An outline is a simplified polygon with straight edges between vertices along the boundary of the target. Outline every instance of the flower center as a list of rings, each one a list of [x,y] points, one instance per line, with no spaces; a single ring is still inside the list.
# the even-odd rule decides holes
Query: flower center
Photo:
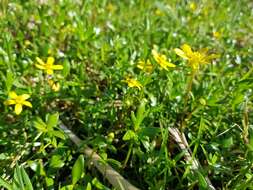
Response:
[[[15,99],[17,105],[18,104],[22,104],[24,101],[25,100],[21,97],[19,96]]]
[[[45,67],[48,71],[49,70],[52,68],[52,65],[50,64],[46,64]]]
[[[191,61],[197,64],[201,64],[204,60],[204,56],[200,53],[199,52],[195,52],[191,54],[193,55],[190,56],[190,61]]]

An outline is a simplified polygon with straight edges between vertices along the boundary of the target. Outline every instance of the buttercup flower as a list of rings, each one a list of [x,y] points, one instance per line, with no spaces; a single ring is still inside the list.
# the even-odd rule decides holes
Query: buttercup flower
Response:
[[[162,54],[159,54],[154,48],[152,51],[152,54],[155,60],[163,69],[168,70],[168,67],[173,68],[177,66],[175,65],[172,63],[169,62],[169,60],[168,62],[166,56]]]
[[[31,96],[27,94],[24,94],[18,96],[14,91],[13,91],[12,90],[9,94],[9,99],[4,102],[5,105],[15,105],[14,113],[15,112],[18,116],[22,111],[23,104],[24,105],[29,107],[32,108],[32,104],[28,101],[25,101]]]
[[[52,81],[54,80],[49,80],[48,83],[53,91],[56,92],[58,92],[60,89],[60,84],[57,82]]]
[[[166,14],[159,9],[156,9],[155,14],[158,16],[164,16]]]
[[[192,11],[195,11],[197,8],[197,4],[194,2],[190,2],[189,7]]]
[[[143,86],[136,80],[128,77],[124,80],[123,81],[127,83],[129,87],[136,87],[140,90]]]
[[[31,42],[29,40],[25,40],[24,43],[25,47],[27,47],[31,45]]]
[[[151,73],[153,69],[153,65],[151,63],[149,59],[145,62],[146,61],[139,61],[137,67],[142,70],[148,73]]]
[[[191,47],[189,45],[185,44],[183,45],[182,45],[181,49],[177,48],[174,49],[175,53],[179,56],[187,60],[188,60],[189,65],[195,70],[198,70],[200,65],[203,64],[208,64],[212,59],[220,57],[218,55],[214,54],[207,55],[207,49],[203,49],[199,51],[192,51]]]
[[[106,6],[106,8],[110,13],[114,13],[117,9],[117,8],[114,4],[110,3]]]
[[[45,71],[48,75],[52,75],[54,72],[54,70],[62,70],[63,68],[63,66],[61,65],[54,65],[54,63],[55,59],[52,57],[48,57],[48,58],[46,63],[42,61],[39,57],[36,57],[36,59],[39,64],[35,64],[35,66],[39,69],[45,70]]]
[[[214,38],[218,39],[221,38],[221,33],[217,31],[215,31],[212,33]]]

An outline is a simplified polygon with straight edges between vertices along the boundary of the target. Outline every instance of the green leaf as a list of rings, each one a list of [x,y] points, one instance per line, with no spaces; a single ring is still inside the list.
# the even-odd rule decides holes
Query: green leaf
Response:
[[[108,188],[101,183],[97,178],[95,178],[92,180],[92,184],[98,189],[103,190],[109,190],[109,188]]]
[[[209,189],[208,188],[207,189],[208,185],[203,175],[199,172],[197,172],[198,176],[198,180],[200,189],[203,190]]]
[[[60,168],[64,166],[64,162],[61,157],[60,155],[53,155],[50,161],[50,162],[49,166],[53,168]]]
[[[132,140],[137,140],[138,138],[135,133],[134,131],[130,130],[128,130],[123,137],[124,142],[125,141]]]
[[[13,190],[12,186],[6,181],[0,177],[0,187],[3,187],[9,190]]]
[[[233,138],[231,135],[230,137],[225,139],[222,141],[222,145],[226,148],[232,147],[231,146],[235,143],[233,142]]]
[[[17,166],[14,171],[13,190],[14,189],[34,190],[33,189],[33,188],[29,177],[22,166]]]
[[[86,190],[92,190],[92,188],[90,183],[89,181],[86,187]]]
[[[63,132],[54,130],[55,131],[51,131],[51,134],[56,137],[61,138],[59,139],[65,140],[66,138]]]
[[[47,122],[47,126],[50,130],[51,129],[57,125],[58,124],[59,114],[57,113],[49,115],[48,115],[46,120]]]
[[[57,141],[55,137],[52,137],[51,139],[51,143],[56,149],[57,147]],[[50,134],[51,136],[51,133]]]
[[[74,185],[66,185],[68,186],[64,186],[59,190],[73,190],[74,189]]]
[[[72,184],[76,184],[81,177],[84,172],[84,159],[83,155],[80,155],[76,161],[72,169]]]
[[[66,60],[63,64],[63,76],[66,77],[67,77],[67,76],[70,72],[70,63],[67,61]]]
[[[133,111],[131,111],[131,118],[133,123],[135,124],[136,120],[136,119],[135,115]]]
[[[21,173],[20,168],[21,167],[17,166],[14,171],[14,177],[13,188],[16,189],[23,189],[25,188],[22,177]]]
[[[144,100],[146,99],[142,100],[138,108],[135,121],[134,124],[134,130],[137,131],[139,129],[140,125],[145,117],[146,116],[145,111],[146,100]]]
[[[14,76],[12,72],[9,70],[7,72],[6,79],[5,83],[7,91],[8,93],[11,89],[14,81]]]
[[[31,160],[27,162],[30,168],[39,175],[46,176],[46,173],[45,173],[43,165],[42,160],[32,161]]]
[[[32,184],[29,177],[23,167],[21,165],[21,174],[25,184],[26,188],[24,189],[29,190],[33,190]]]
[[[160,131],[160,128],[154,127],[144,127],[140,129],[139,133],[138,133],[140,137],[144,136],[143,137],[147,136],[152,138],[156,136]]]
[[[251,152],[252,150],[253,152],[253,131],[251,130],[249,130],[249,144],[248,142],[247,146]]]
[[[47,133],[47,126],[45,122],[44,124],[44,122],[41,118],[37,117],[36,121],[34,121],[34,127],[38,129],[40,131],[45,133],[46,131]]]
[[[53,186],[54,182],[54,180],[52,178],[46,177],[45,181],[46,179],[46,183],[47,187]]]
[[[121,168],[122,166],[121,162],[119,162],[119,161],[114,159],[108,158],[106,161],[112,166],[114,167]]]

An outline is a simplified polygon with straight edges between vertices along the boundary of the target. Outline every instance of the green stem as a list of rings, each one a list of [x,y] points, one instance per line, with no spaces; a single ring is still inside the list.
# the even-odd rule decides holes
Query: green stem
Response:
[[[123,167],[124,168],[125,168],[130,157],[133,147],[133,144],[132,141],[128,150],[127,156],[124,162]]]
[[[192,70],[191,74],[186,87],[184,98],[184,103],[182,115],[181,119],[181,123],[180,127],[182,131],[185,127],[185,123],[184,121],[186,114],[187,110],[187,106],[189,99],[189,93],[191,92],[192,88],[193,82],[196,72],[195,70]]]

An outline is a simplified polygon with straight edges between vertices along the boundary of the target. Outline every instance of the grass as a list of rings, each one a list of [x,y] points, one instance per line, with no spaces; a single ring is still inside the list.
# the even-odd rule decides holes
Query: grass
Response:
[[[252,181],[253,147],[252,103],[253,73],[253,26],[253,3],[249,0],[236,1],[224,0],[201,1],[151,0],[93,0],[81,1],[61,0],[57,1],[41,0],[12,0],[2,0],[0,4],[0,147],[0,185],[8,189],[115,189],[105,177],[89,164],[89,158],[82,155],[82,147],[89,146],[127,180],[140,189],[210,189],[209,181],[217,189],[253,189]],[[180,48],[184,44],[189,44],[193,51],[199,52],[208,47],[208,53],[203,53],[205,59],[207,55],[215,54],[220,56],[203,64],[198,60],[194,63],[198,68],[193,67],[191,61],[177,55],[174,48]],[[26,100],[32,103],[32,108],[24,105],[21,113],[17,115],[15,105],[5,105],[13,90],[18,95],[27,94],[31,96]],[[45,63],[50,56],[55,58],[54,65],[62,65],[63,70],[56,70],[50,75],[38,67],[38,57]],[[77,148],[59,127],[62,122],[82,140],[82,146]],[[164,55],[168,61],[177,66],[164,69],[155,58],[152,49]],[[142,69],[138,68],[139,61],[149,62],[152,68],[149,72],[147,65]],[[195,161],[199,163],[198,167],[194,168]],[[178,131],[177,135],[173,135],[173,131]]]

